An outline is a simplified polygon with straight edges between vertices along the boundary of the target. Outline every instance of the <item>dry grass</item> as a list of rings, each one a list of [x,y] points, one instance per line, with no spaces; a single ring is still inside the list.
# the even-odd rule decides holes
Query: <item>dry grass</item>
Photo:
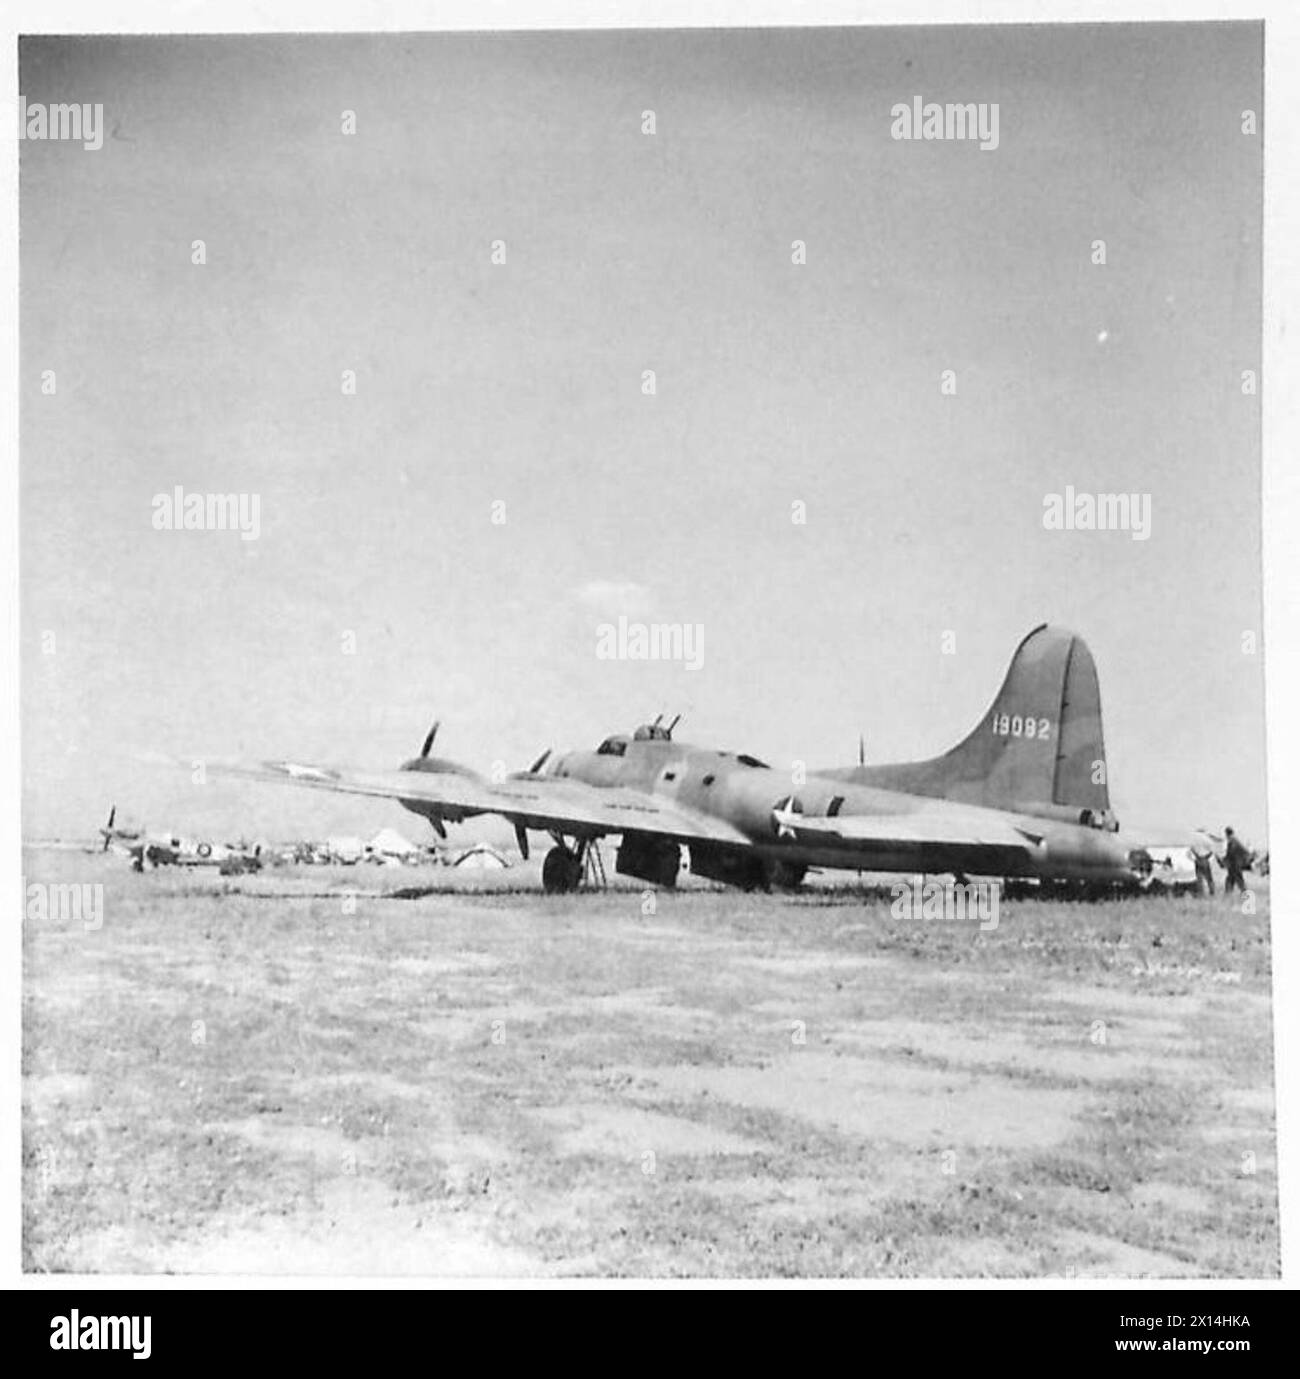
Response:
[[[517,872],[482,881],[483,892],[390,899],[383,892],[465,880],[432,872],[298,870],[230,881],[174,871],[136,877],[117,860],[30,852],[27,881],[104,881],[104,929],[28,922],[25,945],[24,1257],[28,1270],[407,1272],[443,1274],[1276,1276],[1278,1269],[1267,896],[1251,916],[1221,900],[1005,904],[995,933],[952,922],[897,922],[878,896],[818,890],[793,899],[698,891],[660,897],[652,914],[632,889],[552,900],[519,888]]]

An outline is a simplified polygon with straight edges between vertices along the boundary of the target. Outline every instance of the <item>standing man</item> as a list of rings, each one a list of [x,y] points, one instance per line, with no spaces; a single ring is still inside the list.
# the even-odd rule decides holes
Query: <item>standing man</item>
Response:
[[[1243,872],[1250,868],[1252,858],[1250,853],[1236,836],[1234,831],[1230,826],[1225,828],[1226,842],[1224,860],[1224,865],[1227,873],[1224,886],[1225,895],[1231,893],[1235,886],[1244,893],[1245,889]]]
[[[1215,886],[1212,867],[1212,850],[1208,844],[1198,843],[1193,845],[1191,850],[1197,879],[1197,894],[1205,896],[1215,896]]]

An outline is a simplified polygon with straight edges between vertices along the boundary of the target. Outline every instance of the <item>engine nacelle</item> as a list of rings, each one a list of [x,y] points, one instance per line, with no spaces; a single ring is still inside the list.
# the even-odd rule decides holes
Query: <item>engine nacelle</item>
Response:
[[[617,853],[615,867],[617,873],[645,880],[663,888],[674,888],[681,861],[680,844],[644,835],[629,834],[624,836]]]

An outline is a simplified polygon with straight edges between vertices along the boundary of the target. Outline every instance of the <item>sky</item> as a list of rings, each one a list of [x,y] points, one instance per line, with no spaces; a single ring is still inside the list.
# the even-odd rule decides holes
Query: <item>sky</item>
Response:
[[[980,720],[1021,637],[1046,620],[1082,634],[1099,667],[1113,804],[1121,819],[1234,826],[1261,842],[1266,824],[1260,557],[1260,413],[1241,376],[1260,367],[1262,134],[1242,132],[1242,111],[1262,112],[1262,28],[1255,24],[228,38],[24,39],[19,53],[26,102],[103,103],[103,148],[25,140],[20,146],[21,547],[24,834],[89,837],[113,804],[137,823],[201,834],[290,837],[424,827],[394,804],[209,781],[143,763],[145,756],[278,758],[384,768],[414,754],[435,715],[441,752],[480,768],[522,768],[546,747],[588,746],[666,710],[683,740],[752,752],[775,765],[848,763],[910,759],[945,751]],[[892,106],[914,98],[999,105],[999,146],[891,138]],[[600,660],[597,626],[619,618],[702,626],[702,664]],[[1151,533],[1045,530],[1044,499],[1064,490],[1150,494]],[[257,495],[260,532],[155,530],[153,499],[175,490]]]

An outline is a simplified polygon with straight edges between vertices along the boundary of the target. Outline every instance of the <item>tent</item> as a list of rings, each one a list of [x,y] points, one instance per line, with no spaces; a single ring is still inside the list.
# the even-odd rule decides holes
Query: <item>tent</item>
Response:
[[[409,861],[418,859],[421,850],[393,828],[383,828],[366,845],[367,854],[378,860]]]
[[[365,848],[361,839],[356,837],[337,836],[327,839],[326,848],[331,861],[349,865],[357,863],[364,854]]]
[[[506,856],[486,843],[478,843],[457,855],[452,862],[453,866],[476,870],[503,870],[512,865]]]

